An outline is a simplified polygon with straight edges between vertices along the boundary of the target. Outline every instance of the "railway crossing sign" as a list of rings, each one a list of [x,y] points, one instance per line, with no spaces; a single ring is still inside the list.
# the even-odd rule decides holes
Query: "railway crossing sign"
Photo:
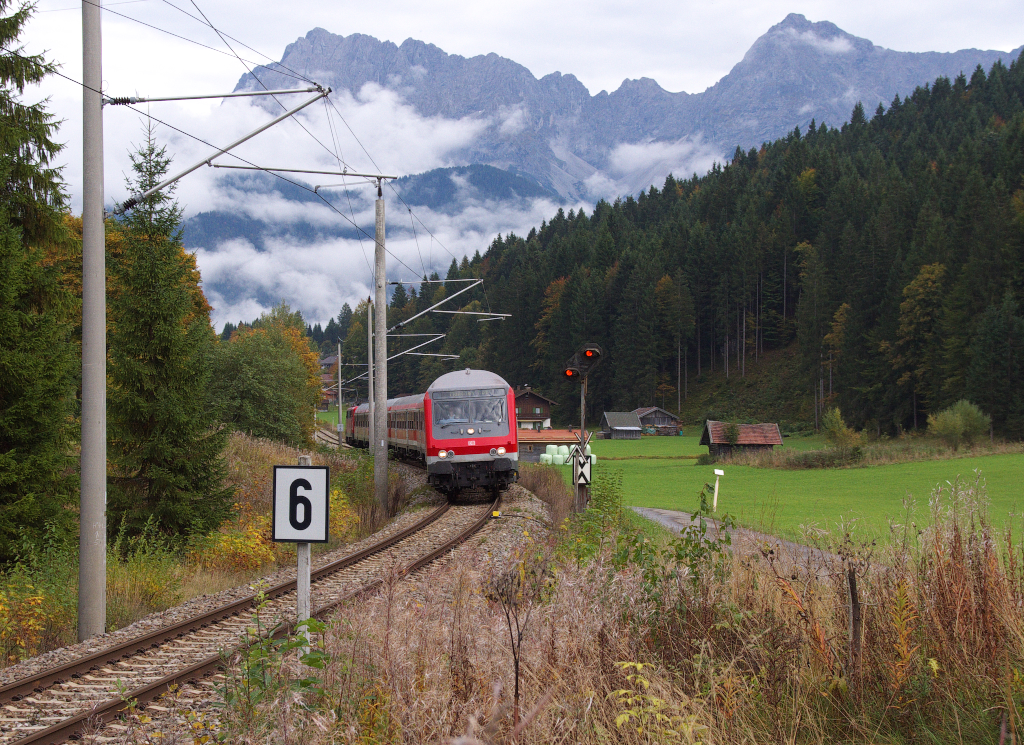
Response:
[[[591,461],[589,456],[581,452],[576,448],[574,448],[573,468],[574,478],[574,483],[579,486],[588,486],[591,482]]]
[[[329,470],[327,466],[274,466],[273,491],[274,496],[273,511],[273,542],[323,543],[328,541],[329,511]]]

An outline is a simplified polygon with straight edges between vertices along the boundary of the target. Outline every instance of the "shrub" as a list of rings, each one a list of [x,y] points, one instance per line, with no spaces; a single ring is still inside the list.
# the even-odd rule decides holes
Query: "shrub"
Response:
[[[839,408],[832,408],[824,414],[822,424],[826,441],[832,446],[838,449],[846,449],[855,447],[860,444],[860,434],[846,425]]]
[[[946,409],[928,416],[928,432],[941,439],[954,450],[958,450],[961,444],[971,445],[991,427],[991,417],[985,414],[975,405],[965,399],[961,399]]]
[[[240,522],[216,532],[197,542],[190,556],[191,561],[197,565],[207,569],[217,568],[235,571],[248,571],[273,562],[275,557],[273,544],[269,537],[270,531],[270,520],[267,516],[259,515],[246,522]]]
[[[731,445],[736,445],[738,442],[740,433],[738,424],[730,422],[725,425],[724,434],[727,442]]]
[[[331,491],[330,498],[330,513],[329,518],[330,538],[337,540],[345,538],[359,522],[359,516],[352,508],[347,497],[342,490],[336,488]]]
[[[711,465],[717,462],[717,460],[715,456],[709,453],[704,453],[699,455],[696,461],[696,466],[704,466]]]
[[[563,475],[560,470],[524,462],[521,462],[519,484],[549,506],[552,525],[559,526],[573,511],[574,495],[566,483]]]

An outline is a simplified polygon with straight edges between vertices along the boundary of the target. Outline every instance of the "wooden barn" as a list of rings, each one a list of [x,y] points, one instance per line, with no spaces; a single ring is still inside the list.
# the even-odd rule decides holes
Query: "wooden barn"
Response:
[[[604,412],[601,422],[601,428],[603,435],[603,439],[641,439],[642,426],[639,418],[635,412],[630,412]]]
[[[680,421],[679,417],[657,406],[649,406],[634,410],[640,420],[644,433],[663,435],[675,435],[679,434]]]
[[[732,454],[733,450],[740,451],[772,450],[774,446],[783,444],[782,437],[778,424],[774,423],[746,424],[739,424],[707,420],[699,444],[708,446],[710,455],[717,457],[726,457]]]

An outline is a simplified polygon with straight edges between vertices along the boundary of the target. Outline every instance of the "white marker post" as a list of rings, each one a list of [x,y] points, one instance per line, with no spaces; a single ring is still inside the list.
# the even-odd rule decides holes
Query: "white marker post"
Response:
[[[714,472],[716,476],[716,480],[714,489],[713,504],[713,512],[717,512],[717,503],[719,491],[719,481],[720,477],[724,476],[724,470],[716,469],[715,468]]]
[[[329,511],[329,469],[325,466],[311,466],[311,456],[299,456],[299,466],[274,466],[273,541],[278,542],[295,542],[297,551],[297,624],[307,621],[311,615],[311,595],[310,591],[311,563],[310,543],[322,543],[328,541]],[[303,629],[302,633],[306,641],[302,653],[308,653],[308,631]]]

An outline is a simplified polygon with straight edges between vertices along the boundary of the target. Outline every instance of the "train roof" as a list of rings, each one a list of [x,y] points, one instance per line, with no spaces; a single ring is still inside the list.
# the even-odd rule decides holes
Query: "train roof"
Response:
[[[396,398],[387,399],[387,405],[389,408],[395,406],[413,405],[418,403],[422,403],[425,394],[413,394],[415,395],[404,396]],[[366,413],[369,409],[369,402],[364,402],[355,407],[355,413]]]
[[[428,392],[443,390],[460,390],[482,388],[491,388],[500,387],[509,388],[509,384],[497,374],[490,371],[466,369],[445,374],[436,379],[428,388]]]

